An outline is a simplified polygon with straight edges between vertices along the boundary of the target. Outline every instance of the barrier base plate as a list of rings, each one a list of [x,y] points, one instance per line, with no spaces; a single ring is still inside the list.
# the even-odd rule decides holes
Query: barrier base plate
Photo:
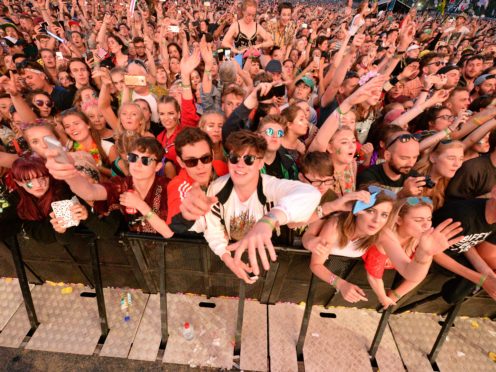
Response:
[[[23,302],[23,299],[19,284],[18,278],[0,278],[0,331],[3,330],[6,325],[10,319],[16,312]],[[35,285],[30,285],[31,290]]]
[[[130,359],[149,361],[156,361],[157,356],[161,341],[160,307],[160,298],[158,294],[149,295],[141,320],[128,357]]]
[[[220,298],[213,298],[207,299],[199,296],[178,294],[168,294],[168,315],[169,337],[165,352],[163,361],[169,363],[186,364],[192,366],[203,366],[230,369],[233,365],[234,341],[238,299]],[[195,335],[191,341],[186,340],[182,333],[182,327],[185,322],[189,322],[193,327]],[[216,304],[214,308],[200,307],[200,302]]]
[[[488,353],[496,350],[496,326],[488,320],[469,318],[457,318],[455,325],[450,331],[438,355],[436,362],[440,371],[496,371],[496,365],[489,357]],[[437,315],[421,313],[406,313],[391,316],[390,325],[404,362],[409,370],[424,371],[433,371],[427,357],[441,328],[439,322],[444,319]]]
[[[303,350],[305,363],[305,371],[314,372],[327,370],[331,365],[333,371],[373,371],[368,352],[380,319],[380,314],[372,310],[349,308],[326,308],[319,306],[313,306],[308,331]],[[376,359],[379,370],[383,372],[388,371],[404,371],[402,362],[390,331],[386,328],[382,341],[376,355]]]
[[[26,346],[27,349],[61,352],[86,355],[92,355],[98,342],[101,332],[98,321],[98,313],[95,298],[89,297],[81,297],[81,292],[93,292],[90,288],[79,285],[73,285],[53,286],[45,284],[40,286],[36,286],[32,291],[33,300],[40,324]]]
[[[257,371],[268,371],[267,340],[267,305],[261,304],[257,301],[246,300],[245,303],[241,341],[241,345],[240,366],[242,370]]]
[[[304,307],[295,304],[287,303],[279,303],[274,305],[269,305],[269,335],[270,369],[273,372],[298,372],[298,367],[296,349],[296,345],[300,329],[301,322],[303,318]]]
[[[129,289],[123,289],[105,288],[104,293],[108,322],[110,331],[101,350],[99,355],[103,356],[127,358],[137,331],[141,321],[146,302],[149,296],[144,294],[141,290]],[[126,310],[121,309],[121,300],[122,296],[127,297],[128,292],[131,296],[131,303]],[[125,316],[129,316],[129,320],[125,320]]]

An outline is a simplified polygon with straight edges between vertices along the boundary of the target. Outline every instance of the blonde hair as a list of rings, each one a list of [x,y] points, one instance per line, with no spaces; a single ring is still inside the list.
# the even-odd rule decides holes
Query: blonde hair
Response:
[[[252,6],[256,8],[258,7],[258,4],[256,0],[243,0],[243,2],[241,4],[241,10],[244,11],[249,7]]]
[[[350,242],[356,228],[356,222],[357,216],[350,212],[343,212],[338,216],[337,227],[339,234],[338,247],[343,248]],[[391,227],[397,215],[398,208],[395,202],[396,200],[385,192],[383,190],[377,195],[375,204],[368,209],[382,203],[389,202],[393,204],[393,208],[384,227],[381,230],[386,227]],[[364,251],[372,245],[376,243],[380,234],[380,230],[377,234],[363,238],[359,240],[356,249]]]
[[[433,167],[433,164],[431,159],[431,155],[439,156],[447,150],[454,148],[459,148],[464,150],[464,146],[462,142],[458,141],[451,141],[447,143],[439,142],[430,152],[426,152],[417,163],[414,169],[424,176],[429,175]],[[428,196],[432,199],[434,210],[436,210],[443,206],[445,201],[445,192],[450,179],[446,177],[441,177],[441,178],[432,189],[428,189],[424,195]]]
[[[143,136],[146,132],[148,130],[144,115],[139,105],[133,102],[128,102],[121,104],[121,105],[118,112],[119,122],[119,128],[120,132],[126,131],[126,130],[122,125],[120,118],[121,113],[124,107],[128,106],[132,106],[137,108],[139,113],[139,117],[140,125],[137,131],[137,133]]]
[[[422,197],[418,197],[418,203],[413,205],[408,202],[408,198],[404,199],[398,203],[400,206],[398,211],[397,216],[402,218],[406,215],[413,209],[424,207],[429,207],[432,213],[434,209],[434,205],[423,200],[422,201]],[[412,237],[408,239],[408,240],[404,247],[403,247],[406,254],[410,257],[413,255],[418,245],[418,239]],[[392,229],[393,231],[397,231],[397,224],[395,223]]]

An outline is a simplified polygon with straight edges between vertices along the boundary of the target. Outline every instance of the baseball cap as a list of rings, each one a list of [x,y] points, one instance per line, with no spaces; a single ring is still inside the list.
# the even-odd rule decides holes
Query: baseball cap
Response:
[[[311,88],[312,92],[315,86],[315,84],[313,80],[313,79],[307,76],[304,76],[296,82],[296,85],[302,82],[306,85]]]
[[[491,79],[495,79],[496,77],[495,75],[491,74],[484,74],[475,79],[474,84],[474,86],[478,86],[484,83],[486,80]]]
[[[276,60],[270,60],[266,66],[265,69],[266,72],[275,73],[282,73],[282,66],[280,61]]]

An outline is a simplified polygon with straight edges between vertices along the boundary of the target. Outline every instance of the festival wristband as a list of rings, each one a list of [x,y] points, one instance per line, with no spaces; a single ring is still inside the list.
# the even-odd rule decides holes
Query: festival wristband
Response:
[[[488,275],[487,274],[483,274],[480,279],[478,285],[477,283],[477,287],[478,289],[482,288],[482,287],[484,283],[487,278]]]

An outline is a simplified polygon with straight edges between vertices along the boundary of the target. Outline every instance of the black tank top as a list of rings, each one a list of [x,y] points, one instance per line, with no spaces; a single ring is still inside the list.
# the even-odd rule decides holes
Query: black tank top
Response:
[[[237,22],[238,26],[238,34],[234,40],[234,44],[237,49],[245,47],[249,47],[254,45],[256,44],[257,36],[257,32],[258,24],[256,24],[256,28],[255,32],[251,38],[249,38],[240,30],[240,26],[239,21]]]

